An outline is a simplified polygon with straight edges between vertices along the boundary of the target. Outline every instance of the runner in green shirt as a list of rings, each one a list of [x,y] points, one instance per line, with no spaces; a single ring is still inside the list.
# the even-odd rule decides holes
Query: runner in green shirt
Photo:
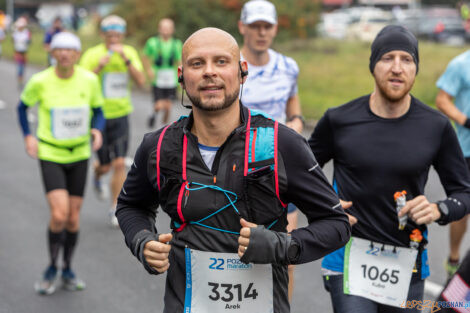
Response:
[[[129,137],[129,125],[128,116],[133,110],[130,97],[131,87],[129,75],[139,86],[143,86],[145,79],[143,72],[143,67],[137,52],[133,47],[123,44],[126,28],[126,21],[118,16],[112,15],[103,19],[101,23],[101,33],[105,42],[87,50],[82,57],[80,65],[98,74],[101,82],[101,86],[104,98],[104,114],[107,121],[105,130],[103,134],[103,146],[98,152],[99,163],[95,165],[94,178],[94,186],[99,199],[107,199],[107,190],[99,178],[113,169],[111,184],[112,205],[109,211],[109,217],[112,225],[117,227],[117,221],[114,215],[117,198],[126,177],[125,158],[127,153]]]
[[[101,109],[103,102],[98,79],[95,74],[75,65],[79,58],[81,48],[80,39],[71,33],[63,32],[55,36],[51,43],[52,54],[57,61],[57,65],[34,75],[27,84],[21,96],[21,100],[18,107],[19,119],[24,136],[26,151],[30,157],[39,159],[46,195],[51,211],[48,233],[50,264],[44,273],[42,280],[34,285],[39,294],[48,295],[56,290],[57,260],[60,250],[63,250],[63,266],[61,275],[64,288],[71,290],[82,290],[85,286],[84,282],[77,278],[71,268],[71,260],[77,241],[79,229],[79,212],[82,204],[87,172],[87,166],[90,155],[90,139],[93,139],[93,150],[99,149],[102,143],[101,131],[104,127],[105,120]],[[39,120],[36,139],[31,133],[27,119],[27,109],[38,104]]]
[[[148,127],[153,128],[155,121],[156,115],[160,110],[164,110],[163,125],[168,123],[173,100],[176,98],[177,76],[177,68],[181,63],[181,55],[182,45],[181,41],[172,37],[174,32],[174,23],[170,18],[165,18],[159,21],[158,31],[159,35],[148,39],[143,50],[144,55],[142,59],[147,75],[152,83],[154,110],[148,120]]]

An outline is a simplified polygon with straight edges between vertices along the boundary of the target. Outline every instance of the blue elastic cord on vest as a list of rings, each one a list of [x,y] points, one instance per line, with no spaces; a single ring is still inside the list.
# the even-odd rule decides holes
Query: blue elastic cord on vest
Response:
[[[201,223],[202,222],[208,219],[224,210],[230,206],[232,206],[235,211],[240,217],[241,215],[235,205],[238,200],[236,193],[226,190],[218,186],[214,185],[207,185],[194,182],[186,184],[185,189],[189,191],[195,191],[207,188],[222,192],[223,192],[226,197],[229,201],[229,203],[216,211],[205,217],[197,221],[188,221],[189,224],[197,225],[214,230],[215,230],[232,234],[239,235],[239,232],[236,232],[218,228],[214,227]],[[279,219],[277,219],[266,228],[269,229],[278,222]],[[201,187],[192,188],[188,187],[190,184],[199,186]],[[175,225],[178,229],[181,225],[181,224],[174,222]],[[234,201],[233,199],[229,196],[234,196]]]
[[[271,223],[267,228],[268,229],[269,229],[277,223],[279,219],[277,219]]]
[[[220,212],[221,211],[230,206],[232,206],[238,215],[240,215],[239,211],[238,210],[234,204],[238,199],[237,195],[231,191],[225,190],[217,186],[213,185],[206,185],[198,183],[193,182],[189,184],[197,185],[202,186],[200,187],[194,188],[190,188],[188,187],[188,183],[185,187],[185,189],[189,191],[195,191],[207,188],[223,192],[225,196],[226,196],[230,203],[204,218],[196,222],[199,222],[203,221],[205,220]],[[232,200],[229,195],[233,195],[235,197],[235,201],[232,201]]]
[[[212,185],[208,185],[192,182],[185,186],[185,189],[189,191],[195,191],[207,188],[222,192],[223,192],[226,197],[229,201],[229,203],[216,211],[205,217],[197,221],[189,221],[189,224],[193,224],[197,225],[211,229],[223,232],[239,235],[239,232],[235,232],[227,230],[217,228],[207,225],[200,223],[219,213],[224,210],[230,206],[232,206],[239,217],[241,215],[235,205],[235,203],[238,199],[237,195],[233,192],[224,189],[218,186]],[[192,188],[188,187],[190,184],[199,186],[201,187]],[[230,197],[233,196],[234,200]]]

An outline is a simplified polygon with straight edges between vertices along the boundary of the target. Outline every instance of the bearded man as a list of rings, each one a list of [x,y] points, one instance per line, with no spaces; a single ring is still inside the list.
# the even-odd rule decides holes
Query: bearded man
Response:
[[[470,206],[470,183],[468,170],[454,130],[447,118],[410,95],[419,67],[418,41],[412,33],[400,26],[387,26],[377,36],[371,46],[370,69],[375,81],[375,88],[372,93],[354,100],[339,107],[328,110],[318,123],[309,141],[310,146],[320,166],[332,159],[334,163],[334,186],[353,222],[351,241],[346,246],[326,256],[322,264],[325,287],[330,293],[335,313],[350,312],[403,312],[407,300],[423,300],[424,280],[430,274],[427,259],[427,224],[434,222],[443,225],[463,217]],[[432,204],[423,193],[431,165],[436,169],[448,198]],[[408,312],[418,312],[418,308],[404,310]]]

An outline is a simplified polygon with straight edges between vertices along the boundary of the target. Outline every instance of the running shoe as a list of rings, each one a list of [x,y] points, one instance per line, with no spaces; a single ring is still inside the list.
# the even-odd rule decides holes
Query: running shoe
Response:
[[[448,259],[447,258],[444,265],[445,267],[445,271],[446,269],[448,279],[450,279],[457,271],[460,265],[460,263],[459,262],[455,262],[451,261]]]
[[[102,201],[104,201],[108,199],[109,197],[109,191],[106,185],[99,179],[95,177],[94,178],[94,182],[93,182],[95,193],[98,199]]]
[[[155,123],[155,114],[153,114],[148,118],[147,125],[149,129],[152,129],[154,127]]]
[[[62,274],[61,276],[63,285],[61,286],[65,289],[69,291],[80,291],[85,289],[86,285],[84,281],[76,277],[75,273],[69,268],[66,268],[62,270]]]
[[[117,228],[119,228],[119,223],[117,217],[115,215],[116,210],[115,209],[113,206],[109,211],[108,214],[111,226]]]
[[[55,292],[56,288],[57,269],[55,266],[51,265],[46,270],[43,275],[43,279],[35,284],[35,289],[38,294],[43,295],[50,295]]]

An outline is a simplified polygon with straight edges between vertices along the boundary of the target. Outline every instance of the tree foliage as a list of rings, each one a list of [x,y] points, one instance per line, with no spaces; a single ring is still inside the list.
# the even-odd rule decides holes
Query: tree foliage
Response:
[[[117,8],[116,13],[124,17],[128,23],[128,32],[142,42],[151,36],[157,34],[157,24],[160,19],[166,17],[172,18],[175,22],[175,36],[183,40],[196,30],[208,26],[220,28],[230,33],[239,40],[241,39],[238,30],[237,24],[240,17],[240,13],[245,0],[177,0],[173,1],[161,0],[124,0]],[[278,13],[279,32],[278,39],[289,38],[304,38],[313,36],[320,9],[320,0],[271,0],[276,6]]]

